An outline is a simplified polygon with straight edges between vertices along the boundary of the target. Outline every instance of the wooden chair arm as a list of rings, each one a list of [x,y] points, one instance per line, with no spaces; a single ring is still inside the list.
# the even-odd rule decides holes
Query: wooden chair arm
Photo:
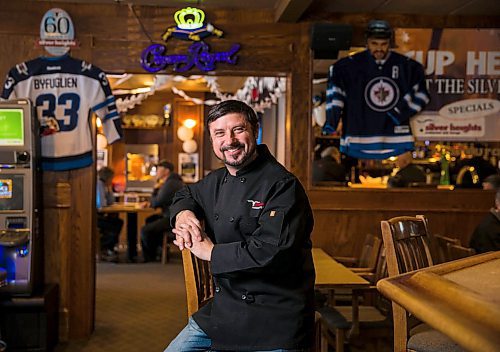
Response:
[[[342,264],[346,266],[355,266],[358,262],[358,258],[352,257],[348,257],[334,256],[333,259],[334,259]]]
[[[373,273],[374,269],[375,268],[361,267],[356,267],[352,268],[348,268],[352,271],[358,274],[359,275],[366,273]]]

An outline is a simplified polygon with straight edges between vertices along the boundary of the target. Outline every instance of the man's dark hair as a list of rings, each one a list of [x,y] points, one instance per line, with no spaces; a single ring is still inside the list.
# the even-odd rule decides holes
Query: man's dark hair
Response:
[[[110,168],[105,166],[98,170],[98,178],[105,182],[113,178],[114,174],[114,171]]]
[[[500,190],[500,175],[496,174],[491,174],[493,175],[490,175],[483,180],[483,183],[487,183],[491,184],[494,190]]]
[[[174,168],[174,165],[170,162],[166,160],[161,160],[157,165],[157,167],[164,167],[166,169],[170,170],[170,172],[173,172]]]
[[[207,126],[209,126],[212,122],[225,115],[232,113],[238,113],[243,115],[248,123],[251,125],[253,133],[257,133],[258,129],[258,117],[255,111],[249,106],[245,103],[241,101],[235,100],[227,100],[223,101],[216,105],[209,111],[207,119]]]

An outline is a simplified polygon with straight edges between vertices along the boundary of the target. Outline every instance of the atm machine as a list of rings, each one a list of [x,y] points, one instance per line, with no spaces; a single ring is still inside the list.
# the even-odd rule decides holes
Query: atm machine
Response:
[[[7,284],[0,288],[0,296],[29,296],[43,283],[43,265],[41,253],[43,246],[41,240],[41,213],[40,190],[39,186],[41,177],[38,166],[39,144],[38,121],[34,118],[32,105],[29,100],[22,99],[13,101],[0,102],[0,267],[7,271]]]

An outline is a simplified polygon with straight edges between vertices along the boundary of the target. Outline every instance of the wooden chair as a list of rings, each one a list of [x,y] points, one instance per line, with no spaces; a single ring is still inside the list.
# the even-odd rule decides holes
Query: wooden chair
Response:
[[[447,245],[447,249],[449,254],[450,260],[455,260],[465,258],[476,254],[474,249],[462,246],[460,244],[456,244],[448,243]]]
[[[460,239],[443,236],[444,235],[434,234],[432,237],[432,243],[434,247],[435,256],[433,256],[435,263],[443,263],[452,260],[449,253],[448,244],[461,245]]]
[[[210,263],[197,258],[188,250],[184,249],[182,252],[182,256],[186,289],[188,314],[190,316],[203,306],[213,297],[214,291],[214,285],[210,269]]]
[[[318,309],[321,316],[322,352],[328,351],[328,345],[335,346],[335,351],[343,351],[346,338],[349,343],[356,341],[362,341],[366,342],[369,338],[379,340],[392,337],[392,321],[390,313],[390,303],[383,297],[378,294],[375,286],[371,286],[365,289],[355,289],[352,293],[356,295],[373,295],[373,305],[362,305],[358,306],[359,332],[348,333],[352,326],[352,306],[324,306]],[[387,277],[387,267],[384,249],[381,249],[378,255],[375,272],[371,278],[375,283],[380,279]],[[371,301],[366,299],[365,302]]]
[[[427,227],[427,221],[425,217],[417,215],[416,217],[402,216],[381,222],[383,240],[386,253],[389,276],[393,276],[434,265],[429,245],[430,240]],[[460,347],[445,335],[423,324],[417,326],[409,332],[410,324],[408,313],[402,307],[392,302],[394,330],[394,352],[413,351],[463,351]]]
[[[375,236],[371,234],[367,234],[365,237],[361,252],[359,258],[353,257],[344,257],[334,256],[334,259],[348,267],[353,271],[357,273],[374,273],[375,271],[380,249],[382,242],[380,238]]]

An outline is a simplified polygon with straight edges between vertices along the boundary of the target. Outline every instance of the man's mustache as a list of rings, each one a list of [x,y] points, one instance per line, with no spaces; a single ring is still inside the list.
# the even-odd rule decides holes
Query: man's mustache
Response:
[[[220,150],[224,152],[230,149],[239,148],[243,148],[244,146],[244,144],[237,142],[236,143],[232,143],[232,144],[221,147],[221,149]]]

